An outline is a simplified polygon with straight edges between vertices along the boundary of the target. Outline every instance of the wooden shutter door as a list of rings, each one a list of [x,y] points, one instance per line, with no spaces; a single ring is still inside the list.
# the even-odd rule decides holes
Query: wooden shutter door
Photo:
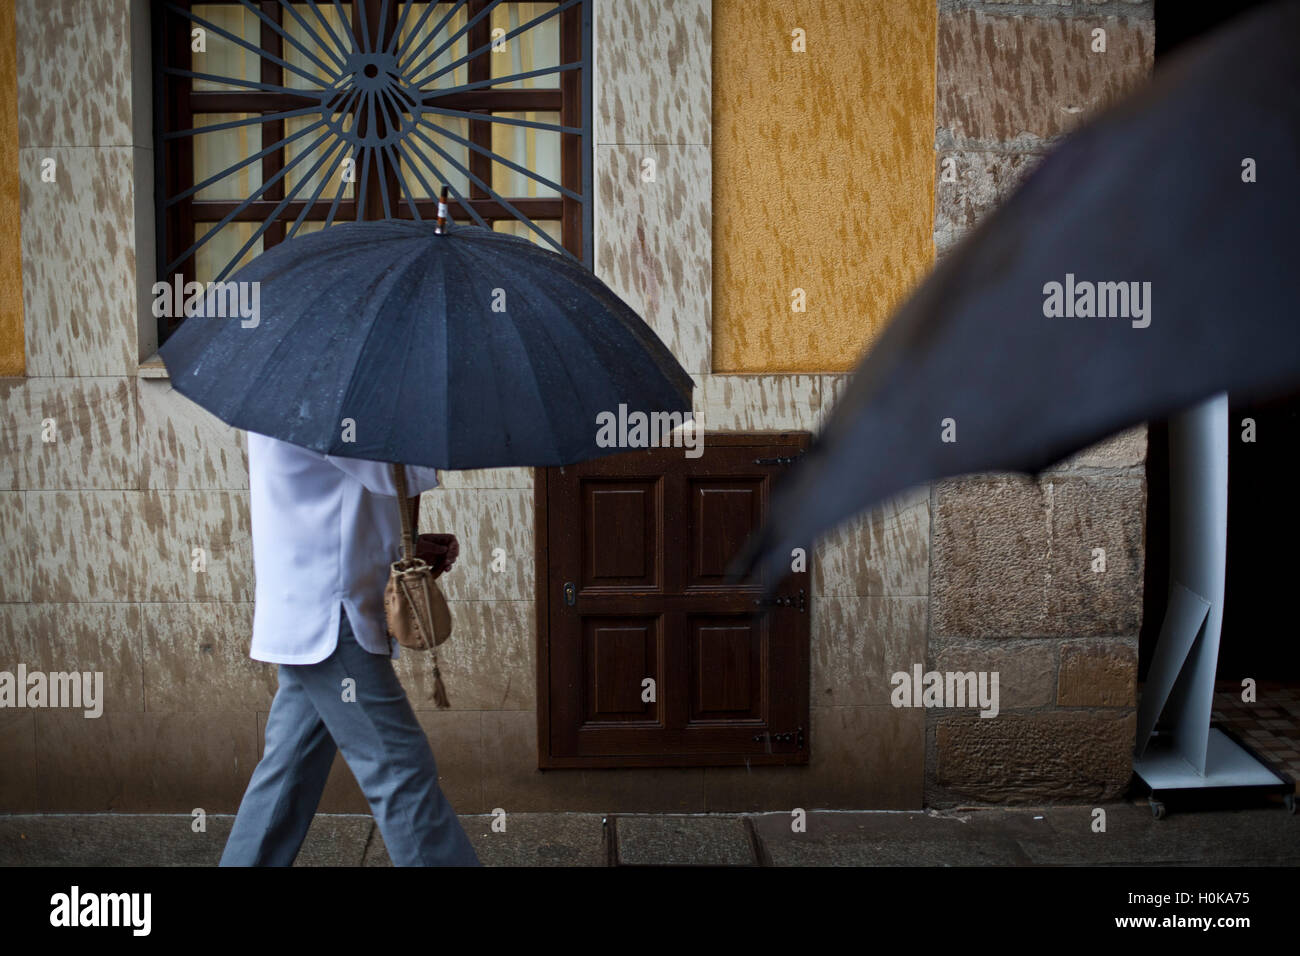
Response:
[[[807,446],[808,433],[706,434],[703,456],[690,460],[680,448],[638,450],[578,465],[538,471],[539,692],[539,758],[542,767],[604,767],[806,763],[808,758],[809,655],[808,572],[789,575],[778,592],[789,603],[757,608],[758,585],[730,585],[724,579],[729,561],[766,516],[771,483]],[[642,700],[646,678],[654,681],[655,700]]]

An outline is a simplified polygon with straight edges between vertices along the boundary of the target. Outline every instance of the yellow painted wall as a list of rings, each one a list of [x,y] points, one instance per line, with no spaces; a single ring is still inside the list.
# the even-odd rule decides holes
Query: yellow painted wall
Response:
[[[713,201],[714,205],[713,370],[723,372],[840,371],[850,369],[900,299],[931,265],[933,254],[934,103],[936,0],[714,0],[713,55]],[[806,290],[807,313],[792,312],[794,288]],[[791,52],[795,28],[805,30],[807,53]]]
[[[15,19],[13,0],[0,0],[0,376],[22,375],[24,371],[23,307],[21,277],[21,257],[19,237],[19,193]]]

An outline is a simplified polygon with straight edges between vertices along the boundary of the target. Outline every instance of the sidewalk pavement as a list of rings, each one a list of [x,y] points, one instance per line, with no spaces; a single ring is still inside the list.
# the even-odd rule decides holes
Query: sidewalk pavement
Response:
[[[726,865],[730,866],[1087,865],[1300,865],[1300,819],[1278,806],[1253,809],[1175,812],[1157,821],[1144,803],[1105,803],[1105,832],[1094,832],[1093,806],[933,811],[809,811],[804,832],[794,832],[790,813],[672,815],[661,814],[521,813],[506,815],[504,832],[494,831],[491,815],[466,815],[460,818],[486,866]],[[0,865],[125,866],[215,866],[234,818],[230,815],[208,815],[205,832],[193,833],[191,816],[184,814],[0,814]],[[380,833],[369,815],[317,814],[296,865],[311,866],[390,866]]]

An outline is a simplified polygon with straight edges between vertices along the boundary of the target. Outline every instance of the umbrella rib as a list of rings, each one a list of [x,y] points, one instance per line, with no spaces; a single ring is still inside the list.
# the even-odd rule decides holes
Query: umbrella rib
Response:
[[[556,431],[545,403],[545,399],[533,365],[530,361],[525,363],[542,411],[548,440],[550,444],[556,445]],[[468,271],[458,248],[454,252],[457,265],[464,286],[470,287],[473,274],[481,275],[484,271],[482,262],[473,263],[473,272]],[[525,342],[517,324],[507,308],[505,313],[514,332],[514,339],[519,344],[521,353],[525,356],[530,356]],[[501,376],[496,374],[494,382],[498,399],[497,407],[502,410],[510,405],[509,398],[500,391]],[[495,356],[491,350],[489,337],[480,337],[492,361],[494,371],[500,371],[496,365]],[[444,311],[451,304],[445,299],[450,284],[444,281]]]
[[[400,383],[405,382],[407,373],[413,350],[412,344],[419,321],[418,314],[412,316],[409,325],[405,342],[403,343],[401,373],[394,381]],[[386,438],[386,447],[393,447],[392,436],[392,430],[400,427],[402,420],[399,415],[393,415],[388,419],[390,430]],[[374,322],[367,332],[362,349],[358,354],[358,359],[378,323]],[[394,281],[400,280],[400,275],[394,275]]]
[[[558,261],[554,270],[558,278],[559,270],[563,268],[571,270],[572,274],[569,280],[582,289],[583,293],[595,301],[607,311],[614,312],[620,309],[625,310],[634,321],[620,322],[618,327],[625,334],[646,354],[655,359],[657,365],[661,359],[670,361],[680,367],[675,356],[647,324],[602,284],[592,287],[587,284],[596,281],[593,275],[578,263],[567,259]],[[680,385],[694,387],[689,374],[682,371],[686,378]],[[553,292],[545,283],[540,286],[549,296]],[[552,273],[548,272],[542,277],[549,279]],[[613,299],[613,303],[607,304],[604,300]],[[554,290],[562,294],[563,290]],[[575,326],[575,331],[582,331]]]
[[[276,347],[297,337],[297,329],[304,321],[308,321],[318,314],[312,306],[331,293],[332,288],[328,283],[319,292],[304,303],[297,315],[292,319],[277,343]],[[324,268],[336,258],[345,259],[354,257],[355,249],[344,247],[334,250],[334,254],[318,257],[312,264]],[[267,368],[276,358],[276,349],[271,349],[265,356],[250,381],[261,381],[267,378]],[[241,403],[234,412],[241,418],[245,405]],[[249,392],[245,397],[244,402],[252,401],[256,397]],[[338,228],[344,228],[353,224],[346,224]]]
[[[551,411],[546,402],[546,397],[536,376],[536,370],[530,360],[528,366],[547,424],[551,439],[554,443],[557,432],[551,418]],[[557,356],[563,356],[564,352],[551,334],[545,322],[538,322],[537,326]],[[560,361],[560,367],[564,369],[572,395],[581,395],[581,389],[578,382],[574,380],[567,363]],[[516,280],[543,292],[538,298],[548,303],[554,301],[547,290],[528,278],[521,278]],[[515,331],[516,338],[524,346],[524,338],[517,322],[507,308],[506,313]],[[490,249],[487,254],[495,256],[500,250]],[[566,311],[558,310],[561,315],[568,316]],[[530,354],[525,347],[525,354]],[[506,262],[507,267],[512,263]]]
[[[357,366],[379,324],[378,319],[382,311],[382,306],[386,298],[380,291],[386,284],[390,286],[398,284],[403,277],[394,260],[389,265],[387,270],[372,287],[375,291],[366,298],[370,307],[367,311],[373,317],[353,358],[348,390],[343,394],[338,412],[340,420],[349,403],[354,397],[357,379]],[[411,356],[410,338],[404,343],[402,363],[403,374]],[[389,422],[390,426],[400,426],[402,419],[398,416],[393,416]],[[412,330],[417,326],[417,320],[413,318],[411,324]],[[394,379],[399,382],[404,381],[404,375]],[[363,321],[367,312],[362,312]],[[413,337],[413,330],[408,335]]]

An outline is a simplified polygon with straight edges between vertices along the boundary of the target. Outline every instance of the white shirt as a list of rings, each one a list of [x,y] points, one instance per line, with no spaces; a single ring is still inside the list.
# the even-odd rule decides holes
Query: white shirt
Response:
[[[401,554],[401,525],[391,467],[386,463],[326,455],[252,432],[247,432],[251,526],[256,585],[251,658],[283,664],[310,664],[326,659],[336,647],[342,605],[359,645],[371,652],[396,657],[397,644],[387,636],[382,598],[391,565]],[[435,469],[407,465],[408,494],[413,495],[438,485]]]

